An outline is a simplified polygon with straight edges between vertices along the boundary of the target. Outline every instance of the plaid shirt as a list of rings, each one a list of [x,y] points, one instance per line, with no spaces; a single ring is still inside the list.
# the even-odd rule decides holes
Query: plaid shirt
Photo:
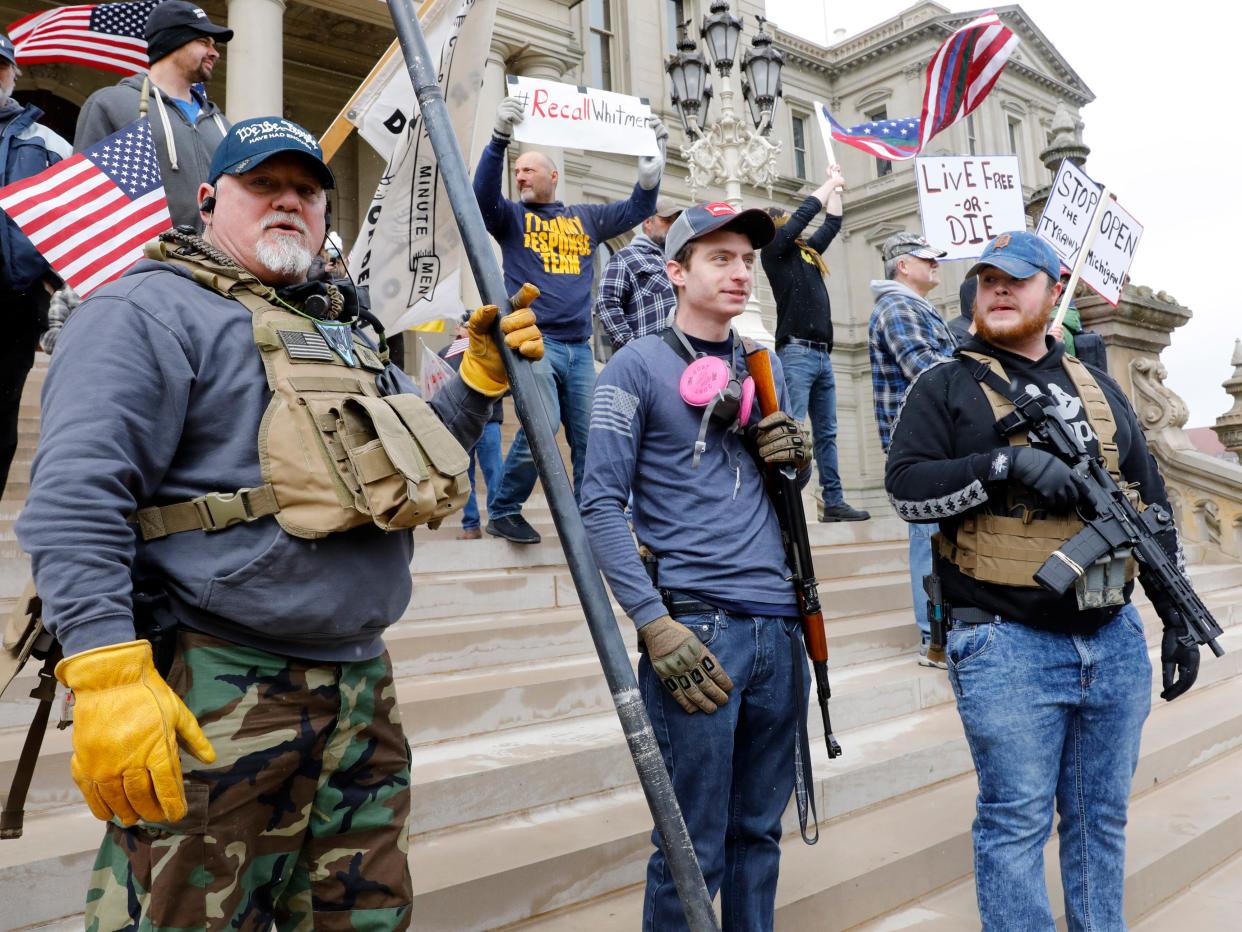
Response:
[[[662,331],[670,312],[676,308],[676,296],[667,276],[663,249],[640,233],[631,243],[614,254],[604,269],[598,289],[594,309],[615,350],[637,338]]]
[[[871,360],[874,410],[882,446],[886,452],[891,440],[891,430],[909,385],[919,373],[945,358],[952,356],[957,344],[947,325],[931,304],[900,283],[885,280],[872,282],[872,293],[877,298],[869,324],[869,352]]]

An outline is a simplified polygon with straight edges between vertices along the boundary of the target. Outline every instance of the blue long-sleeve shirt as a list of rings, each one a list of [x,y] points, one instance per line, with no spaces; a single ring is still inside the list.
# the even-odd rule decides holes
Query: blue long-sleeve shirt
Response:
[[[526,281],[540,288],[541,295],[534,307],[543,336],[566,342],[579,342],[591,339],[591,292],[594,276],[592,257],[599,243],[629,230],[654,213],[659,186],[646,190],[636,183],[629,198],[608,203],[566,205],[559,201],[530,205],[505,199],[500,192],[507,143],[493,137],[482,153],[473,182],[474,191],[488,231],[500,245],[507,291],[512,295]]]
[[[593,552],[618,601],[639,628],[667,612],[638,555],[623,511],[632,490],[634,535],[658,557],[659,587],[687,592],[720,607],[745,606],[758,615],[793,615],[797,610],[777,519],[755,462],[736,433],[728,433],[718,421],[710,425],[698,469],[691,462],[703,410],[684,403],[677,387],[687,363],[658,335],[650,335],[628,343],[613,356],[600,375],[593,402],[580,507]],[[770,353],[774,375],[783,408],[788,402],[779,361]],[[760,420],[756,404],[750,423]],[[799,479],[809,478],[809,468],[802,471]]]

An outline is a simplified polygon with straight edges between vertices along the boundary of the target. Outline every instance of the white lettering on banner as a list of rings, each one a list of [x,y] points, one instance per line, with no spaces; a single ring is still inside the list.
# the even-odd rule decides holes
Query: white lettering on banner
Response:
[[[373,311],[390,333],[442,317],[461,316],[461,274],[464,261],[460,238],[439,173],[438,164],[420,113],[411,100],[409,111],[388,109],[387,114],[401,113],[399,134],[394,136],[381,127],[392,155],[378,186],[350,259],[350,271],[358,285],[369,285]],[[445,98],[456,138],[471,139],[497,0],[451,0],[435,4],[420,20],[433,55],[438,55],[440,85]],[[365,134],[380,110],[358,115],[359,132]],[[404,60],[394,57],[404,75]]]
[[[1084,242],[1088,239],[1090,225],[1099,202],[1100,188],[1082,169],[1067,159],[1062,161],[1036,231],[1039,236],[1051,245],[1066,269],[1072,269]],[[1134,257],[1144,227],[1115,201],[1104,204],[1095,238],[1088,252],[1081,271],[1081,279],[1114,306],[1119,302],[1122,284]]]
[[[525,119],[514,126],[514,139],[523,142],[562,148],[571,148],[640,156],[657,156],[659,149],[648,123],[651,112],[648,99],[539,79],[510,75],[508,79],[508,93],[523,103]]]
[[[990,240],[1000,232],[1025,229],[1025,211],[1017,156],[1006,155],[993,156],[917,156],[915,171],[924,235],[932,245],[946,252],[945,260],[977,258]]]

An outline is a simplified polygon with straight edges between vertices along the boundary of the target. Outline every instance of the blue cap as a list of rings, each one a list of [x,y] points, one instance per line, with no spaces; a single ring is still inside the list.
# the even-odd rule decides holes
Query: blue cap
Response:
[[[965,275],[969,278],[976,275],[983,266],[994,267],[1017,279],[1027,279],[1041,271],[1046,273],[1053,282],[1058,281],[1061,267],[1059,259],[1050,245],[1033,233],[1025,231],[1014,231],[1000,234],[988,244],[980,258]]]
[[[12,42],[6,34],[0,32],[0,58],[6,60],[11,64],[16,65],[15,49]]]
[[[335,187],[334,175],[323,160],[322,150],[315,136],[299,125],[282,117],[261,117],[242,121],[233,125],[214,153],[207,182],[214,185],[222,174],[239,175],[256,167],[274,155],[285,152],[292,152],[306,156],[312,161],[324,187],[330,189]]]

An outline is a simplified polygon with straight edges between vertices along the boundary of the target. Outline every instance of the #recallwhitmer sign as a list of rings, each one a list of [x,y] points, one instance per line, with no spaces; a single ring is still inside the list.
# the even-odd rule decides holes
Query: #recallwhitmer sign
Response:
[[[648,125],[651,110],[647,99],[591,88],[520,76],[508,76],[508,93],[523,102],[525,118],[513,127],[516,141],[560,148],[571,148],[638,156],[654,156],[659,152],[654,133]]]
[[[932,245],[946,251],[946,260],[977,258],[991,239],[1003,232],[1026,229],[1025,210],[1017,156],[1007,155],[983,156],[919,156],[915,161],[915,171],[924,235]]]

